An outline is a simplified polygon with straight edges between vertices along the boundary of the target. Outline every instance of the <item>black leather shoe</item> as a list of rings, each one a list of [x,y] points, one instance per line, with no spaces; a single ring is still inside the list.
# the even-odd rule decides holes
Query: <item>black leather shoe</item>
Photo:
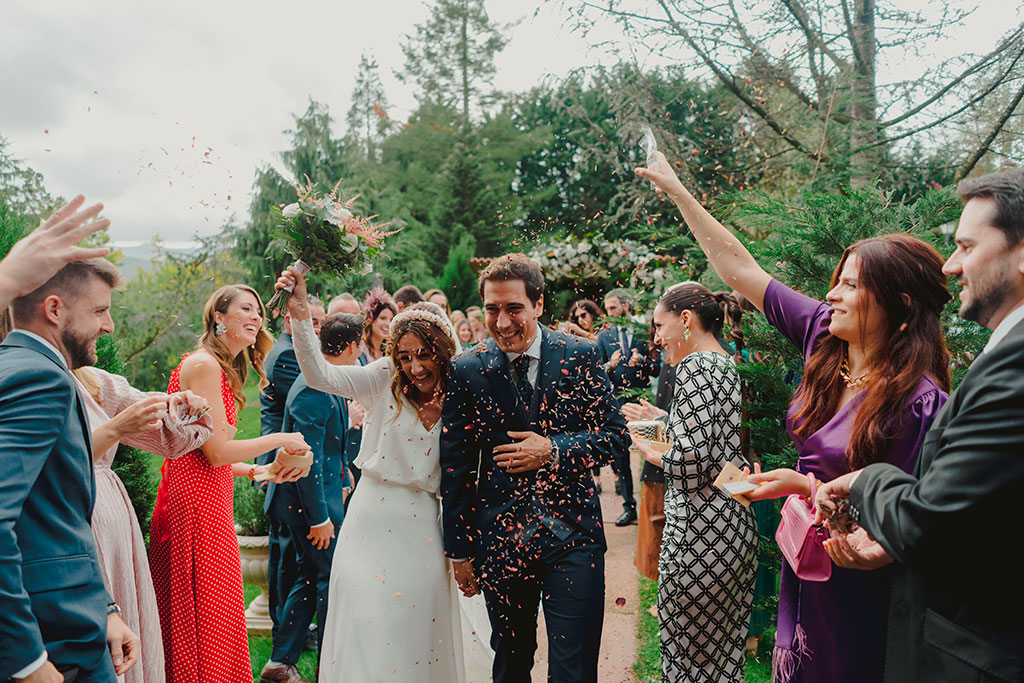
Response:
[[[615,522],[615,526],[622,527],[637,523],[637,512],[633,509],[626,509]]]

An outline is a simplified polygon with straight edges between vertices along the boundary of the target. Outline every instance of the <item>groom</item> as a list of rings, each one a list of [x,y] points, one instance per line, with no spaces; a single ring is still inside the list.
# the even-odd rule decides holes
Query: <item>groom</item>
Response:
[[[538,325],[543,309],[543,280],[539,264],[518,253],[495,259],[480,275],[479,286],[492,339],[454,360],[444,405],[441,452],[444,546],[461,589],[469,596],[483,590],[492,627],[493,673],[496,683],[528,683],[535,653],[538,604],[544,604],[549,646],[548,680],[558,683],[596,681],[603,616],[605,539],[590,470],[595,464],[607,464],[629,445],[626,428],[594,344]]]

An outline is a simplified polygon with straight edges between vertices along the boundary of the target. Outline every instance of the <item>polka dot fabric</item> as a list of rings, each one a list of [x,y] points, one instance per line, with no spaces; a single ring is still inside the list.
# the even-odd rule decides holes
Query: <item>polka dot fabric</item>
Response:
[[[199,449],[164,463],[151,528],[150,564],[156,591],[165,652],[167,683],[248,683],[252,678],[246,626],[239,550],[234,529],[233,506],[233,481],[230,464],[213,468]],[[222,398],[229,423],[236,426],[236,408],[227,377],[222,373]],[[179,391],[180,364],[171,375],[167,393]]]

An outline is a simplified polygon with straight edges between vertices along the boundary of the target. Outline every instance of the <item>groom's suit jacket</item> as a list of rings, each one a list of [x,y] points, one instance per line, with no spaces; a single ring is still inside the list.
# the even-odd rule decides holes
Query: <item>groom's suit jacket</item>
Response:
[[[538,527],[537,514],[553,516],[556,536],[563,530],[582,534],[604,547],[600,505],[593,487],[590,466],[610,463],[617,451],[629,448],[625,424],[594,343],[542,327],[540,367],[531,406],[524,405],[513,384],[506,355],[492,339],[454,359],[443,410],[440,461],[445,555],[451,558],[477,558],[478,566],[491,557],[502,557],[529,542],[530,532]],[[507,431],[534,431],[548,437],[558,452],[558,464],[523,474],[511,474],[494,464],[492,447],[511,442]]]
[[[977,358],[926,434],[913,477],[889,465],[872,465],[864,469],[851,491],[851,504],[859,521],[900,565],[892,589],[885,681],[1021,681],[1024,655],[1024,587],[1019,556],[1013,550],[1020,535],[1024,489],[1024,321],[995,346]]]
[[[53,351],[34,338],[15,329],[0,345],[0,681],[35,662],[46,650],[49,660],[59,666],[78,667],[84,672],[107,672],[113,682],[106,642],[107,606],[110,602],[97,559],[90,522],[94,500],[91,435],[83,405],[73,377]],[[101,674],[89,680],[108,680]]]

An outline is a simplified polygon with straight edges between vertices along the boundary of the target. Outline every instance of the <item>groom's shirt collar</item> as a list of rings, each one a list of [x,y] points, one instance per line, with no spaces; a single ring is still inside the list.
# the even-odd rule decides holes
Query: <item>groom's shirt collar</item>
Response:
[[[509,366],[518,358],[522,355],[525,355],[531,359],[528,371],[528,379],[531,385],[536,386],[538,377],[541,353],[542,336],[543,332],[541,325],[538,322],[534,340],[523,354],[511,352],[505,352]]]

